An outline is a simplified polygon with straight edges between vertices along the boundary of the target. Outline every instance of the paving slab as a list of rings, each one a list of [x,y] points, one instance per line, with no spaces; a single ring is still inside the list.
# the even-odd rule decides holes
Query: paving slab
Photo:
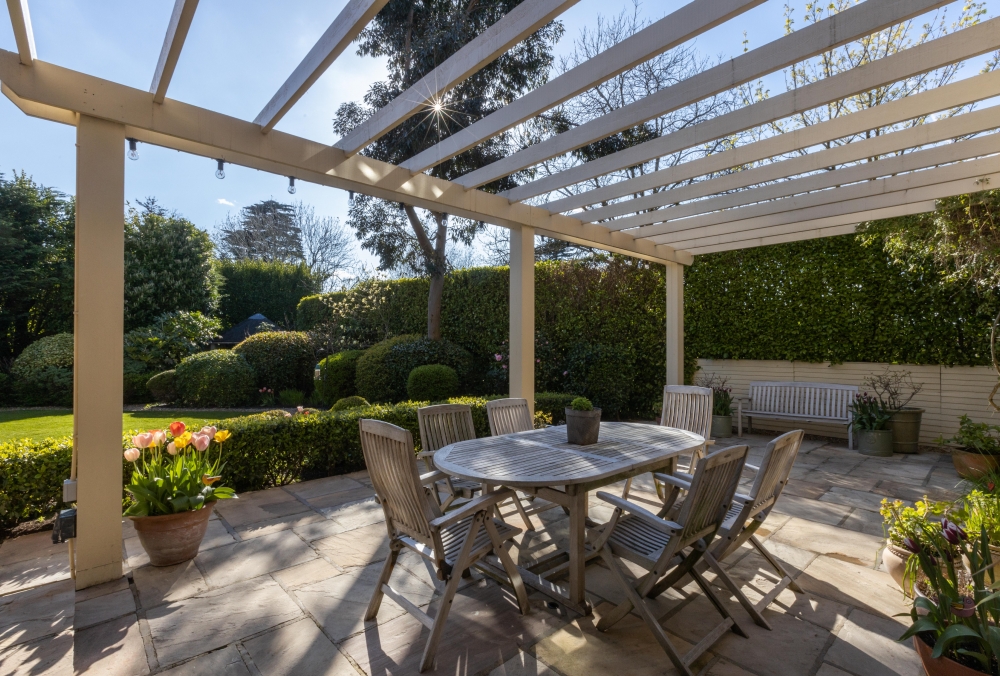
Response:
[[[306,524],[292,527],[292,531],[308,542],[312,542],[319,539],[345,532],[345,528],[337,522],[329,519],[324,516],[322,519]]]
[[[265,490],[242,494],[238,499],[218,501],[216,509],[222,517],[234,528],[262,521],[270,520],[275,518],[308,511],[309,507],[301,502],[293,495],[279,488],[273,488]]]
[[[860,476],[848,476],[819,469],[815,469],[804,473],[801,477],[793,477],[792,482],[802,481],[813,484],[826,487],[838,486],[858,490],[872,490],[878,482],[878,479]]]
[[[166,567],[147,566],[133,570],[133,581],[138,591],[141,605],[147,610],[167,602],[176,602],[206,591],[210,586],[193,560]]]
[[[324,559],[317,558],[295,566],[272,572],[271,575],[284,589],[289,590],[328,579],[339,575],[343,572]]]
[[[793,518],[773,534],[770,539],[820,554],[830,556],[871,568],[876,564],[878,553],[883,544],[882,538],[797,518]]]
[[[782,495],[790,495],[812,499],[819,499],[830,487],[811,483],[804,481],[797,481],[791,480],[782,491]]]
[[[55,636],[51,636],[20,644],[5,650],[0,650],[0,676],[34,676],[38,675],[53,676],[73,676],[73,646],[74,638],[72,630],[67,630]]]
[[[373,524],[314,541],[312,546],[324,553],[337,565],[343,568],[365,566],[385,559],[389,552],[389,537],[385,526],[382,522]]]
[[[818,499],[821,501],[830,502],[851,507],[865,509],[877,513],[884,495],[875,492],[861,491],[853,489],[841,487],[832,487]]]
[[[773,511],[813,522],[834,526],[838,524],[850,513],[852,508],[837,504],[790,495],[783,494],[775,505]]]
[[[120,591],[125,589],[129,589],[129,582],[127,576],[123,576],[113,581],[89,587],[85,589],[76,591],[75,600],[77,604],[84,601],[108,594]]]
[[[53,544],[51,539],[52,531],[44,531],[13,538],[9,538],[0,543],[0,567],[23,561],[46,558],[53,555],[59,555],[68,556],[68,547],[66,543],[58,544]]]
[[[159,673],[160,676],[250,676],[250,672],[247,668],[238,650],[235,645],[229,645],[222,649],[205,654],[183,663],[175,667]]]
[[[384,522],[385,518],[382,508],[374,499],[366,499],[361,501],[329,507],[319,508],[320,512],[340,525],[345,532],[351,530],[372,524]]]
[[[0,597],[0,649],[9,648],[18,644],[26,643],[45,636],[51,636],[72,629],[75,591],[72,580],[65,580],[25,590]]]
[[[719,658],[717,661],[709,666],[706,676],[756,676],[756,675],[723,658]]]
[[[357,481],[346,475],[336,475],[287,485],[282,487],[283,490],[307,501],[314,498],[331,494],[345,492],[370,487]]]
[[[961,495],[961,491],[934,486],[909,484],[897,481],[883,480],[878,484],[877,491],[884,494],[892,500],[897,499],[910,502],[921,500],[926,496],[935,501],[952,501],[958,499]]]
[[[823,663],[815,676],[854,676],[828,663],[827,663]],[[917,672],[918,675],[921,672]]]
[[[62,550],[56,553],[47,553],[39,557],[16,561],[0,567],[0,595],[41,586],[60,581],[70,579],[69,561],[67,551],[64,544]]]
[[[909,642],[897,642],[904,629],[898,622],[866,613],[860,610],[853,610],[824,658],[826,662],[851,672],[868,676],[908,676],[921,673],[922,667],[919,657]]]
[[[316,626],[310,619],[306,618],[299,621],[281,626],[244,642],[245,647],[258,671],[267,676],[358,676],[358,673],[350,662]]]
[[[291,531],[283,531],[210,550],[199,554],[196,560],[198,567],[203,571],[210,586],[218,588],[306,562],[319,556],[300,538]]]
[[[883,519],[879,513],[864,509],[856,508],[852,512],[839,526],[840,528],[858,532],[884,539]]]
[[[243,541],[285,530],[293,529],[300,526],[304,526],[319,521],[326,521],[324,516],[311,510],[295,514],[245,525],[235,529]]]
[[[359,502],[373,497],[376,493],[372,488],[359,484],[357,488],[345,491],[331,493],[312,497],[307,500],[309,504],[312,508],[317,510],[327,508],[336,507],[347,504]]]
[[[292,599],[268,576],[201,593],[182,602],[162,605],[147,611],[147,618],[154,646],[161,666],[167,666],[226,645],[302,616],[302,612]]]
[[[78,630],[125,615],[134,614],[136,610],[135,601],[131,589],[126,589],[89,599],[77,602],[75,606],[74,627]]]
[[[75,673],[90,676],[138,676],[150,673],[145,651],[136,616],[134,613],[75,632],[73,663]]]
[[[488,676],[560,676],[559,674],[540,661],[530,654],[525,652],[520,652],[502,665],[489,672]]]
[[[797,579],[797,583],[806,591],[814,595],[850,605],[869,613],[891,618],[896,614],[909,612],[910,607],[899,588],[887,573],[820,555]],[[908,618],[894,618],[896,622],[908,624]]]

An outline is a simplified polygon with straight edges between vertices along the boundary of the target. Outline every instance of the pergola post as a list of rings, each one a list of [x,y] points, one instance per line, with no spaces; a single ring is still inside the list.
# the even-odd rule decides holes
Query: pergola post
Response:
[[[667,262],[666,268],[666,385],[684,385],[684,380],[684,268],[682,264]]]
[[[529,408],[533,411],[534,401],[535,354],[534,347],[535,322],[534,255],[534,227],[523,227],[510,229],[510,266],[509,389],[511,397],[527,399]]]
[[[122,577],[122,530],[121,526],[122,462],[121,432],[123,391],[124,235],[124,125],[81,115],[77,129],[74,345],[74,450],[77,481],[77,537],[74,544],[77,590]]]

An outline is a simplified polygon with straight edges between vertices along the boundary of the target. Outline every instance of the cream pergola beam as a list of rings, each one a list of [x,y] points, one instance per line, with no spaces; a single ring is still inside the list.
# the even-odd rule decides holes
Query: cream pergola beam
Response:
[[[198,0],[175,0],[173,11],[168,26],[150,89],[156,103],[162,103],[165,98],[188,33],[198,5]]]
[[[943,4],[940,0],[876,0],[859,4],[714,67],[616,110],[540,142],[458,178],[456,182],[471,188],[482,185],[594,142],[768,74]],[[548,192],[548,182],[559,182],[560,173],[509,191],[505,196],[518,200]],[[617,153],[602,159],[608,160],[624,153]],[[544,185],[545,189],[536,189],[536,184]]]
[[[993,71],[813,125],[797,129],[711,155],[550,202],[543,206],[554,212],[565,212],[591,204],[596,204],[727,170],[822,144],[906,120],[924,116],[1000,95],[1000,71]],[[612,204],[574,215],[592,221],[630,213],[741,187],[732,174],[700,182],[696,185],[684,186]],[[788,172],[771,174],[759,180],[771,180],[818,169],[829,164],[810,164],[815,153],[805,157],[808,164],[784,164]],[[916,128],[932,134],[930,125],[921,125]],[[873,154],[903,149],[890,146]],[[859,158],[837,160],[837,155],[831,162],[837,163]],[[933,141],[926,140],[911,144],[915,146]],[[906,130],[898,133],[911,134],[911,130]]]
[[[402,168],[359,155],[349,157],[338,149],[278,131],[263,136],[256,124],[170,99],[154,105],[152,94],[38,60],[32,69],[21,68],[15,53],[0,49],[0,80],[15,97],[42,105],[32,108],[37,115],[56,108],[125,124],[130,135],[142,141],[304,180],[449,213],[510,228],[535,227],[545,235],[653,261],[690,264],[692,257],[685,252],[675,252],[672,247],[637,240],[626,233],[613,233],[603,226],[582,224],[578,219],[553,214],[541,208],[510,202],[504,198],[479,191],[469,191],[451,182],[422,174],[412,175]]]
[[[350,154],[356,153],[421,110],[433,110],[433,103],[446,92],[470,77],[579,1],[575,0],[527,0],[516,7],[485,31],[464,46],[435,69],[366,120],[357,125],[351,132],[337,142],[334,146]],[[447,114],[446,106],[439,114]]]
[[[548,110],[583,92],[716,26],[760,4],[764,0],[714,0],[710,2],[696,0],[660,20],[507,105],[500,110],[478,121],[399,165],[415,173],[421,172],[463,152],[476,145]]]
[[[1000,46],[1000,17],[962,30],[802,87],[794,89],[710,120],[548,176],[502,193],[511,200],[521,200],[546,193],[689,148],[797,114],[861,92],[989,52]],[[864,7],[868,2],[846,11]],[[462,176],[456,181],[465,184]],[[558,138],[576,130],[554,137]]]
[[[28,0],[7,0],[7,4],[20,62],[23,65],[30,66],[37,57],[28,5]]]
[[[808,192],[833,188],[856,182],[945,164],[1000,152],[1000,133],[975,138],[825,171],[696,201],[639,215],[645,223],[656,223],[628,231],[636,237],[645,237],[727,220],[729,211],[735,208]],[[817,168],[834,167],[837,163],[820,164],[823,159],[829,159],[830,155],[847,155],[834,152],[843,148],[856,150],[850,154],[860,160],[883,154],[863,152],[881,144],[868,141],[881,141],[895,134],[887,135],[813,154]],[[990,129],[1000,127],[1000,121],[996,116],[1000,109],[980,110],[979,124],[964,126],[983,127]],[[760,169],[770,169],[782,162],[732,174],[742,182],[761,183],[758,176],[742,177]],[[626,227],[633,228],[637,225],[628,218],[602,223],[609,226],[627,221]],[[942,121],[947,123],[959,120],[962,116]],[[794,163],[809,156],[785,161]],[[779,165],[774,173],[783,172]],[[854,149],[857,144],[866,147]]]
[[[344,8],[253,121],[260,126],[263,133],[268,133],[277,123],[308,90],[386,4],[389,0],[349,0]]]
[[[658,225],[659,232],[650,232],[647,236],[656,238],[657,242],[672,244],[694,238],[718,234],[725,234],[745,229],[746,225],[768,217],[836,203],[844,203],[873,196],[927,188],[958,180],[978,177],[995,171],[1000,165],[1000,156],[959,162],[931,169],[926,161],[911,163],[925,168],[912,171],[907,162],[898,162],[919,155],[915,153],[888,160],[861,165],[857,169],[866,169],[871,165],[886,163],[909,173],[852,184],[773,200]],[[989,137],[967,141],[965,152],[938,153],[939,158],[973,153],[980,155],[1000,152],[1000,134],[994,134]],[[856,180],[868,172],[858,172],[843,177],[845,181]],[[952,150],[958,148],[960,144],[953,144],[936,150]],[[982,146],[981,152],[967,148],[970,144]],[[880,169],[877,174],[885,176],[886,169]]]

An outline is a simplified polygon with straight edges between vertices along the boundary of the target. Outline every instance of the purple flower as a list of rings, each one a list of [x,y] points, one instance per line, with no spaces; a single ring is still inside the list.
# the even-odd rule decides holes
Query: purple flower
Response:
[[[568,375],[568,371],[564,371],[562,375],[564,376]]]
[[[503,356],[500,354],[495,354],[495,360],[499,362],[503,360]]]
[[[909,551],[915,554],[920,553],[921,549],[920,544],[914,539],[910,537],[906,537],[903,541],[904,547]]]
[[[507,369],[507,365],[502,365],[502,369],[506,370]]]
[[[953,545],[958,545],[963,540],[967,540],[967,535],[963,529],[956,524],[945,519],[942,519],[942,534],[949,543]]]

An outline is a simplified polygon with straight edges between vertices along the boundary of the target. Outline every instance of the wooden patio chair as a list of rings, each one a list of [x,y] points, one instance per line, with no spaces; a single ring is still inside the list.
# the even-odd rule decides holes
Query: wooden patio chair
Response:
[[[710,439],[713,407],[713,392],[711,388],[691,386],[682,386],[666,385],[664,389],[660,425],[681,429],[700,435],[706,439],[706,444],[692,453],[687,472],[693,472],[699,459],[705,454],[707,446],[714,445],[715,441]],[[679,495],[679,490],[666,487],[654,478],[654,483],[658,496],[669,509]],[[670,467],[664,469],[664,473],[671,474],[679,469],[675,458]],[[632,480],[628,479],[622,497],[628,499]]]
[[[423,460],[428,471],[433,471],[437,469],[433,463],[434,453],[445,446],[461,441],[476,439],[475,429],[470,406],[457,404],[441,404],[418,409],[418,423],[423,451],[417,457]],[[457,498],[470,499],[483,490],[480,483],[446,475],[442,481],[436,482],[433,496],[443,511],[447,510]],[[442,502],[441,498],[442,492],[446,497]]]
[[[498,557],[514,589],[521,613],[529,612],[527,593],[518,571],[503,544],[521,531],[490,516],[496,503],[510,498],[513,491],[506,489],[478,497],[443,515],[437,505],[427,494],[425,487],[434,485],[444,474],[436,471],[423,476],[419,474],[412,436],[409,431],[382,421],[361,419],[360,434],[363,453],[376,496],[384,511],[390,542],[390,550],[365,615],[366,622],[376,618],[383,596],[388,596],[430,630],[420,666],[421,673],[431,667],[458,585],[465,571],[492,552]],[[438,579],[447,582],[438,612],[433,618],[402,596],[388,584],[399,554],[406,547],[434,563]]]
[[[746,495],[737,493],[710,551],[703,555],[704,562],[735,597],[758,625],[767,629],[772,629],[761,613],[787,587],[800,594],[802,590],[774,557],[755,536],[755,532],[764,523],[786,484],[804,436],[804,430],[795,430],[786,433],[769,442],[759,467],[747,464],[746,468],[756,473],[754,482]],[[772,567],[779,578],[778,584],[755,605],[746,596],[719,564],[748,541]],[[692,476],[687,479],[681,472],[674,475],[656,475],[657,479],[685,491],[690,490]],[[656,596],[667,588],[656,585],[649,595]]]
[[[598,622],[597,629],[605,632],[635,608],[679,672],[688,676],[694,676],[689,666],[728,629],[744,637],[749,637],[715,594],[695,566],[707,550],[729,511],[747,457],[748,447],[744,445],[719,450],[705,457],[698,463],[688,498],[681,507],[676,521],[666,520],[625,499],[600,491],[596,496],[616,508],[610,520],[592,541],[600,549],[602,558],[626,594],[626,599]],[[683,656],[677,652],[646,599],[654,589],[664,589],[678,585],[686,575],[692,578],[724,619]],[[615,557],[629,561],[648,571],[633,584],[626,576],[624,567]]]
[[[534,430],[533,420],[526,398],[506,398],[486,402],[486,407],[491,436],[498,436]],[[526,524],[528,529],[534,531],[534,525],[522,504],[519,497],[514,500],[519,514]],[[552,503],[540,509],[531,510],[533,514],[558,506]],[[525,499],[533,503],[537,497],[533,495],[526,495]]]

